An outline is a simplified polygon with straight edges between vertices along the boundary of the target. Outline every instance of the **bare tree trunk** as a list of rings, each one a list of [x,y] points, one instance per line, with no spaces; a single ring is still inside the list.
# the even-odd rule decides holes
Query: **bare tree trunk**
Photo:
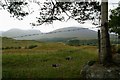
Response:
[[[101,51],[100,56],[100,63],[104,64],[102,65],[108,64],[112,62],[112,56],[111,51],[110,40],[108,30],[108,0],[102,0],[101,7],[101,16],[102,14],[101,18],[102,16],[101,27],[101,49],[100,53]]]

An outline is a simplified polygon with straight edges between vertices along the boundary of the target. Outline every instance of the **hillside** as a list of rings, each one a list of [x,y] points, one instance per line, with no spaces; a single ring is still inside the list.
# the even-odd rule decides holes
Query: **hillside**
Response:
[[[40,42],[36,41],[26,40],[17,40],[10,38],[4,37],[0,38],[2,39],[2,48],[20,48],[18,47],[23,48],[28,47],[32,45],[38,45],[44,43],[39,41]]]
[[[90,30],[86,28],[72,27],[67,27],[69,28],[64,28],[58,29],[54,31],[46,33],[41,33],[40,31],[36,30],[26,30],[12,29],[8,31],[4,32],[2,36],[5,37],[9,37],[19,40],[41,40],[45,41],[43,40],[47,41],[45,40],[60,39],[72,38],[83,39],[96,39],[97,37],[97,32]]]
[[[96,60],[97,58],[97,53],[96,55],[97,50],[95,46],[78,46],[80,47],[65,45],[64,43],[58,42],[55,43],[41,42],[27,40],[16,40],[8,38],[3,38],[3,47],[10,47],[8,48],[3,50],[2,53],[2,78],[6,80],[9,79],[22,79],[20,78],[29,79],[37,79],[35,80],[42,79],[47,79],[52,78],[50,79],[57,78],[65,78],[65,80],[71,78],[80,78],[80,72],[85,63],[86,63],[90,60]],[[32,45],[38,45],[34,48],[15,48],[18,46],[22,47],[26,46],[30,46]],[[92,53],[91,51],[92,49]]]
[[[97,37],[97,32],[96,32],[92,30],[90,30],[86,28],[72,27],[67,27],[69,28],[64,28],[58,29],[52,32],[50,32],[46,35],[45,36],[44,38],[72,38],[76,37],[78,39],[96,39]]]
[[[2,36],[5,37],[10,37],[10,38],[24,35],[34,34],[38,34],[42,33],[38,30],[27,30],[15,29],[11,29],[7,31],[2,33]]]

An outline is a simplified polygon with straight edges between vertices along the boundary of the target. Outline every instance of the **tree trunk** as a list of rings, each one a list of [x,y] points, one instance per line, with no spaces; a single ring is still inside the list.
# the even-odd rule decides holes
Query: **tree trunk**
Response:
[[[102,0],[101,7],[101,16],[102,14],[101,19],[102,17],[101,22],[101,45],[100,58],[100,63],[102,63],[104,65],[108,64],[112,62],[112,56],[111,51],[110,40],[108,30],[108,0]]]

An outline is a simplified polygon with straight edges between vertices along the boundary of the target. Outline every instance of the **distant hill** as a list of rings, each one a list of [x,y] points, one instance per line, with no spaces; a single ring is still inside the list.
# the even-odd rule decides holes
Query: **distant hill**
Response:
[[[10,37],[11,38],[19,36],[32,34],[37,34],[42,33],[38,30],[27,30],[15,29],[11,29],[7,31],[2,33],[2,36],[5,37]]]
[[[29,35],[25,33],[24,34],[24,35],[16,37],[15,39],[22,40],[41,40],[45,41],[49,40],[47,41],[52,40],[67,39],[73,39],[71,38],[82,39],[96,39],[97,37],[97,32],[92,30],[90,30],[86,28],[73,27],[69,27],[67,28],[63,28],[55,30],[51,32],[45,33],[39,33],[41,32],[37,33],[38,32],[33,33],[31,30],[30,34],[31,35]]]
[[[38,30],[27,30],[15,29],[11,29],[7,31],[4,32],[0,31],[1,34],[2,32],[2,36],[5,37],[13,38],[19,40],[32,40],[47,41],[59,41],[73,39],[85,40],[90,39],[97,39],[97,32],[89,29],[88,28],[72,27],[66,27],[68,28],[63,28],[55,30],[51,32],[45,33],[43,33]],[[112,39],[116,38],[114,34],[111,34],[111,38],[114,38]]]
[[[3,31],[0,31],[0,36],[2,36]]]
[[[47,34],[46,35],[44,38],[72,38],[73,37],[79,39],[96,39],[97,37],[97,32],[86,28],[72,27],[67,27],[69,28],[64,28],[58,29],[54,31],[50,32]]]

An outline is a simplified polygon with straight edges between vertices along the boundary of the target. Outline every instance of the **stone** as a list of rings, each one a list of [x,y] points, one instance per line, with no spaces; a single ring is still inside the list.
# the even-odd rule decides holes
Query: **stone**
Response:
[[[86,80],[97,79],[112,79],[119,80],[120,78],[120,67],[115,65],[112,65],[108,67],[104,66],[101,64],[96,63],[90,66],[88,64],[84,66],[82,70],[81,71],[81,78],[88,79]]]
[[[61,65],[59,64],[52,64],[52,67],[59,67]]]
[[[73,57],[69,56],[64,59],[68,60],[72,60],[72,58]]]
[[[97,61],[88,61],[87,65],[91,66]]]

